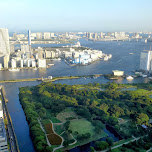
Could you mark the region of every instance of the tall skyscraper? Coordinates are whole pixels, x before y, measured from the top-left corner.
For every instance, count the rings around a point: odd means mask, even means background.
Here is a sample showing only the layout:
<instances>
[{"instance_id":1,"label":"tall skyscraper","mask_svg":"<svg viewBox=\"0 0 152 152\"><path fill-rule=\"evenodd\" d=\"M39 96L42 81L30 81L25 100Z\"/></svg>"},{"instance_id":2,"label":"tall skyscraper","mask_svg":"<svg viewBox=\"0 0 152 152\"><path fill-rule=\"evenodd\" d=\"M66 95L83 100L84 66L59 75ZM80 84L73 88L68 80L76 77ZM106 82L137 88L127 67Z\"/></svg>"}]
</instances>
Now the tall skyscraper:
<instances>
[{"instance_id":1,"label":"tall skyscraper","mask_svg":"<svg viewBox=\"0 0 152 152\"><path fill-rule=\"evenodd\" d=\"M9 38L9 36L8 29L2 28L0 30L0 54L1 54L5 55L10 54Z\"/></svg>"},{"instance_id":2,"label":"tall skyscraper","mask_svg":"<svg viewBox=\"0 0 152 152\"><path fill-rule=\"evenodd\" d=\"M30 47L31 45L31 32L32 31L28 30L28 43Z\"/></svg>"},{"instance_id":3,"label":"tall skyscraper","mask_svg":"<svg viewBox=\"0 0 152 152\"><path fill-rule=\"evenodd\" d=\"M145 71L148 72L149 72L151 64L150 64L152 60L152 51L149 51L145 50L141 52L140 59L140 69Z\"/></svg>"}]
</instances>

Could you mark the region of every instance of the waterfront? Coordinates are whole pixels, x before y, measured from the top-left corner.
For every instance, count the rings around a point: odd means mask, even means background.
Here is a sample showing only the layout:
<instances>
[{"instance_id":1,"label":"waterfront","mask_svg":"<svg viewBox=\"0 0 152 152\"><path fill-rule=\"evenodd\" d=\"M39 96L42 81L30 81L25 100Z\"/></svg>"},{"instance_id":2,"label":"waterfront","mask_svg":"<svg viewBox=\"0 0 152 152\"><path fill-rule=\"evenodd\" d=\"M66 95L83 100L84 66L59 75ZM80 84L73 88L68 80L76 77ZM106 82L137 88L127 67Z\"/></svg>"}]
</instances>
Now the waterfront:
<instances>
[{"instance_id":1,"label":"waterfront","mask_svg":"<svg viewBox=\"0 0 152 152\"><path fill-rule=\"evenodd\" d=\"M124 70L126 75L130 75L134 73L130 72L139 69L140 53L142 51L145 49L148 50L152 44L151 42L146 43L142 42L130 41L120 41L104 42L100 42L88 41L84 39L80 40L82 46L89 47L93 49L97 49L101 50L105 53L108 54L112 54L112 59L108 61L105 61L101 60L93 63L87 66L70 66L66 64L63 60L61 61L50 61L55 65L47 69L43 69L33 70L32 69L26 70L22 70L19 72L0 71L0 80L7 80L12 79L10 80L17 79L34 78L47 77L51 75L54 76L60 76L81 75L102 74L108 74L112 72L112 70ZM39 44L35 44L34 47L39 46L43 46L45 45ZM57 44L54 46L62 46L58 44ZM53 45L47 45L51 47ZM133 53L134 54L129 54L129 53Z\"/></svg>"},{"instance_id":2,"label":"waterfront","mask_svg":"<svg viewBox=\"0 0 152 152\"><path fill-rule=\"evenodd\" d=\"M86 66L78 66L72 67L68 65L62 61L52 61L55 65L48 69L40 69L36 71L32 70L22 70L19 72L0 71L0 80L18 79L46 77L51 76L49 75L56 76L61 76L80 75L103 74L109 74L112 70L116 69L120 70L124 70L126 75L132 74L131 70L137 70L139 66L139 61L140 53L144 48L149 50L149 47L152 43L134 42L97 42L82 40L80 40L82 45L95 49L99 49L106 53L114 55L110 61L105 62L103 61L98 61L90 65ZM8 99L8 109L11 116L15 131L18 141L21 152L34 152L33 145L29 133L29 128L22 108L20 104L18 95L19 87L29 86L33 86L39 84L40 82L37 81L33 82L25 82L7 83L3 83L6 91L6 96ZM58 80L53 83L60 83L64 84L64 83L72 85L73 84L84 84L97 82L101 83L112 82L113 80L108 80L102 76L95 79L91 78L85 78L66 80ZM126 79L114 80L115 82L120 83L136 83L145 82L149 79L140 77L128 82ZM135 53L132 55L128 54L131 52Z\"/></svg>"}]
</instances>

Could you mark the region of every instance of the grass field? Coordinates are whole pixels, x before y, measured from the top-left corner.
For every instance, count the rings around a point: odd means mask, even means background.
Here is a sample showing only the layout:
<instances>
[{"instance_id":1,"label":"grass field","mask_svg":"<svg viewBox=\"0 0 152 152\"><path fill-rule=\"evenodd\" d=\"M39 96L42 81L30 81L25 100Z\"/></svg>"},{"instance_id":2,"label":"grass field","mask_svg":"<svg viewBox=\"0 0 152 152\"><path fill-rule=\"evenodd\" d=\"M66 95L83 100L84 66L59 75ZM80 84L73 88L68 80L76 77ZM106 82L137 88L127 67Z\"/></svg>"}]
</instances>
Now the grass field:
<instances>
[{"instance_id":1,"label":"grass field","mask_svg":"<svg viewBox=\"0 0 152 152\"><path fill-rule=\"evenodd\" d=\"M90 122L85 119L77 119L79 120L74 120L70 121L70 126L69 126L73 133L77 131L80 135L81 134L90 133L91 135L91 137L94 133L94 126L90 123L92 122Z\"/></svg>"}]
</instances>

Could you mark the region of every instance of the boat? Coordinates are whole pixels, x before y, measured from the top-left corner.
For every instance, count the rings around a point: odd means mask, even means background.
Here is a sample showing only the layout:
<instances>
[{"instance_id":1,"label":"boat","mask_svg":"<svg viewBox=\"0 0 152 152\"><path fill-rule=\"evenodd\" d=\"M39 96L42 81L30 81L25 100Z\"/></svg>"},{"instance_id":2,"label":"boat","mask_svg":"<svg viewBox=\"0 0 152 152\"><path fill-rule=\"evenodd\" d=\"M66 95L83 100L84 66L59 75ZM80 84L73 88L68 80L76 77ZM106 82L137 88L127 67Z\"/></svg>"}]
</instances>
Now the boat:
<instances>
[{"instance_id":1,"label":"boat","mask_svg":"<svg viewBox=\"0 0 152 152\"><path fill-rule=\"evenodd\" d=\"M135 79L131 76L127 76L126 79L128 80L132 80Z\"/></svg>"},{"instance_id":2,"label":"boat","mask_svg":"<svg viewBox=\"0 0 152 152\"><path fill-rule=\"evenodd\" d=\"M20 71L20 69L16 68L17 69L12 68L14 69L8 69L9 71L14 72Z\"/></svg>"},{"instance_id":3,"label":"boat","mask_svg":"<svg viewBox=\"0 0 152 152\"><path fill-rule=\"evenodd\" d=\"M143 78L146 78L148 76L146 75L142 75Z\"/></svg>"},{"instance_id":4,"label":"boat","mask_svg":"<svg viewBox=\"0 0 152 152\"><path fill-rule=\"evenodd\" d=\"M131 54L135 54L133 53L128 53Z\"/></svg>"}]
</instances>

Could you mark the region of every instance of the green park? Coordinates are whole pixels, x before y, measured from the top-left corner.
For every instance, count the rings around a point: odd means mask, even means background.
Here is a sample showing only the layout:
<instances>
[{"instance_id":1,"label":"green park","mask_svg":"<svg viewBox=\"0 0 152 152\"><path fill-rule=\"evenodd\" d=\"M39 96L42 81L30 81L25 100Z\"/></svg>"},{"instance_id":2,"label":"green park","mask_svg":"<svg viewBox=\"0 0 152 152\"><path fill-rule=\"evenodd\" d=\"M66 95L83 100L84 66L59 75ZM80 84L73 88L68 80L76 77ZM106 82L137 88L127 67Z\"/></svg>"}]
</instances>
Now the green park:
<instances>
[{"instance_id":1,"label":"green park","mask_svg":"<svg viewBox=\"0 0 152 152\"><path fill-rule=\"evenodd\" d=\"M31 87L26 87L20 88L20 94L19 92L20 101L25 113L27 121L29 125L31 137L35 148L37 152L47 152L56 151L56 152L68 150L78 146L86 144L94 140L94 147L90 147L90 151L109 151L116 152L114 151L145 152L152 147L152 132L151 128L152 126L151 122L152 118L152 83L144 84L119 84L113 83L101 84L97 83L84 85L77 85L55 84L51 82L44 82L39 85ZM115 142L104 130L107 124L109 126L121 137L121 140ZM100 141L101 137L105 139L104 141Z\"/></svg>"}]
</instances>

